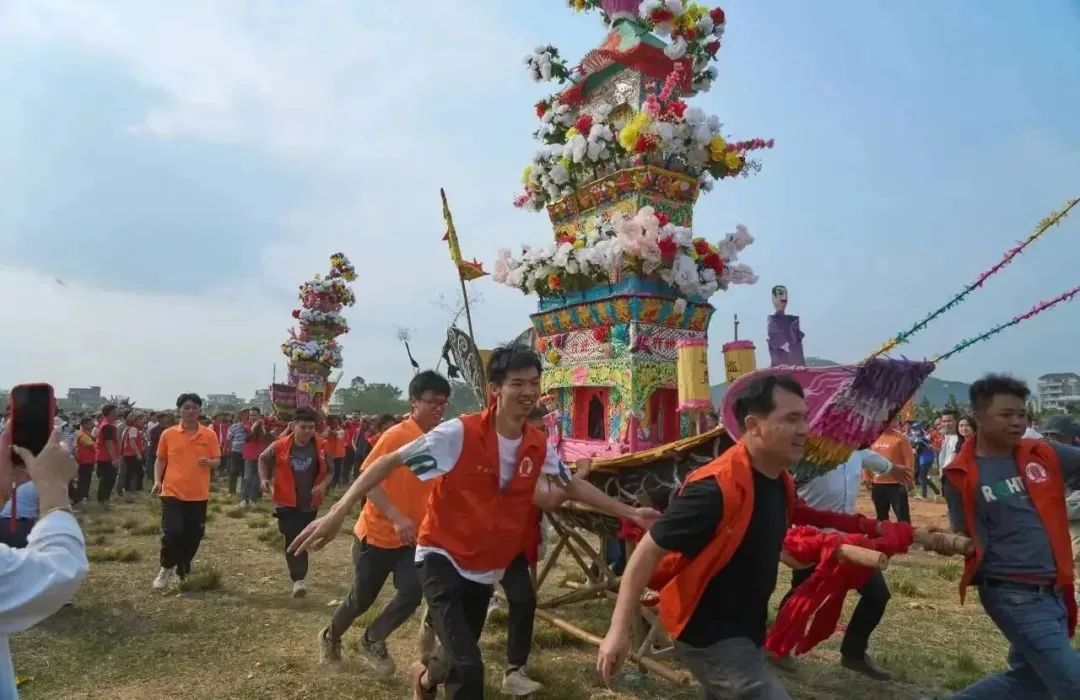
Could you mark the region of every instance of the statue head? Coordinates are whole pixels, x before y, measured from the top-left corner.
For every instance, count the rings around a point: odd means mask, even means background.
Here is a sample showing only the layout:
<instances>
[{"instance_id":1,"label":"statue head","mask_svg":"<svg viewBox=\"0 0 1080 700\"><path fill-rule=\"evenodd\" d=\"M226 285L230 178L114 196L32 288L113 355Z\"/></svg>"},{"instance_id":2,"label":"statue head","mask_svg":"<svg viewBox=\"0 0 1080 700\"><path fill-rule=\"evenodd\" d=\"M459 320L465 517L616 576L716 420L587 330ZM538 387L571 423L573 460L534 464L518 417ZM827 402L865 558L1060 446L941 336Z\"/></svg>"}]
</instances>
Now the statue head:
<instances>
[{"instance_id":1,"label":"statue head","mask_svg":"<svg viewBox=\"0 0 1080 700\"><path fill-rule=\"evenodd\" d=\"M774 308L777 314L785 314L788 302L788 292L785 286L781 285L777 285L772 288L772 299Z\"/></svg>"}]
</instances>

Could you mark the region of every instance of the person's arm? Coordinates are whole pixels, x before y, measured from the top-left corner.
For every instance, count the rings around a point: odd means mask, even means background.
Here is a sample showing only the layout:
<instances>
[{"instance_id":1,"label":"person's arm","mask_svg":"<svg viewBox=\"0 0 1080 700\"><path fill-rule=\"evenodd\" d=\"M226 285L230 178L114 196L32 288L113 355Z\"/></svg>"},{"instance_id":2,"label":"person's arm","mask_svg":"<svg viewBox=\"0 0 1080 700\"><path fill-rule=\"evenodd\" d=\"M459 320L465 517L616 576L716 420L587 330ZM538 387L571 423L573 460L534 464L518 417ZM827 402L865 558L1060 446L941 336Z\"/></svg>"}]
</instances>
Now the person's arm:
<instances>
[{"instance_id":1,"label":"person's arm","mask_svg":"<svg viewBox=\"0 0 1080 700\"><path fill-rule=\"evenodd\" d=\"M260 455L258 459L258 470L261 488L265 492L269 493L272 486L272 476L275 464L275 452L276 448L275 444L271 444Z\"/></svg>"},{"instance_id":2,"label":"person's arm","mask_svg":"<svg viewBox=\"0 0 1080 700\"><path fill-rule=\"evenodd\" d=\"M375 486L367 496L368 500L391 521L398 536L404 544L410 546L416 544L417 526L395 506L381 486Z\"/></svg>"},{"instance_id":3,"label":"person's arm","mask_svg":"<svg viewBox=\"0 0 1080 700\"><path fill-rule=\"evenodd\" d=\"M587 480L573 478L562 488L569 498L586 504L615 517L630 520L643 529L648 529L660 516L659 512L651 508L637 508L610 497Z\"/></svg>"},{"instance_id":4,"label":"person's arm","mask_svg":"<svg viewBox=\"0 0 1080 700\"><path fill-rule=\"evenodd\" d=\"M133 441L136 457L141 461L144 457L143 441L140 439L141 435L140 431L136 429L132 429L135 433Z\"/></svg>"},{"instance_id":5,"label":"person's arm","mask_svg":"<svg viewBox=\"0 0 1080 700\"><path fill-rule=\"evenodd\" d=\"M667 553L652 538L648 532L635 547L622 576L609 630L601 644L598 654L597 668L605 682L609 681L629 654L630 636L633 621L640 613L639 608L642 594L645 590L662 557Z\"/></svg>"},{"instance_id":6,"label":"person's arm","mask_svg":"<svg viewBox=\"0 0 1080 700\"><path fill-rule=\"evenodd\" d=\"M101 428L104 433L103 438L105 442L106 450L110 460L113 464L117 464L120 460L120 456L118 448L117 432L115 426L111 425L106 425Z\"/></svg>"},{"instance_id":7,"label":"person's arm","mask_svg":"<svg viewBox=\"0 0 1080 700\"><path fill-rule=\"evenodd\" d=\"M874 451L867 449L857 451L861 461L861 467L864 471L879 475L884 475L889 473L895 469L895 465L887 459Z\"/></svg>"},{"instance_id":8,"label":"person's arm","mask_svg":"<svg viewBox=\"0 0 1080 700\"><path fill-rule=\"evenodd\" d=\"M215 469L219 467L221 454L221 447L217 440L211 443L211 452L210 457L205 460L205 464L203 466L210 469Z\"/></svg>"}]
</instances>

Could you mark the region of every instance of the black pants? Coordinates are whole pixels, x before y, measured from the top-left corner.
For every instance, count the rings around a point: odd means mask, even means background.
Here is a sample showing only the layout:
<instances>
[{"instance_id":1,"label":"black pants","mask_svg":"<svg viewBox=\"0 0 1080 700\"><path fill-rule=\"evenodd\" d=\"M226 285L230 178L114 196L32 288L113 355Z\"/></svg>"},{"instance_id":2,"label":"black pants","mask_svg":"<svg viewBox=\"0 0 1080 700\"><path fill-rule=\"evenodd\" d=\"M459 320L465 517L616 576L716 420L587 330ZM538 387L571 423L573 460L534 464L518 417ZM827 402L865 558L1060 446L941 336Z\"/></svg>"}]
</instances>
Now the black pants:
<instances>
[{"instance_id":1,"label":"black pants","mask_svg":"<svg viewBox=\"0 0 1080 700\"><path fill-rule=\"evenodd\" d=\"M285 557L291 580L295 582L306 578L308 570L308 556L307 551L297 555L288 554L288 548L305 527L313 521L318 513L314 510L306 511L290 507L277 507L274 515L278 520L278 529L284 537Z\"/></svg>"},{"instance_id":2,"label":"black pants","mask_svg":"<svg viewBox=\"0 0 1080 700\"><path fill-rule=\"evenodd\" d=\"M144 478L143 465L143 459L133 456L124 458L125 464L126 491L137 493L142 491Z\"/></svg>"},{"instance_id":3,"label":"black pants","mask_svg":"<svg viewBox=\"0 0 1080 700\"><path fill-rule=\"evenodd\" d=\"M207 501L182 501L174 497L162 497L160 565L164 568L176 567L177 573L182 579L191 571L191 565L205 532Z\"/></svg>"},{"instance_id":4,"label":"black pants","mask_svg":"<svg viewBox=\"0 0 1080 700\"><path fill-rule=\"evenodd\" d=\"M507 660L510 669L524 667L527 663L531 647L537 601L527 560L523 554L519 554L506 570L500 583L506 596L508 604L507 645Z\"/></svg>"},{"instance_id":5,"label":"black pants","mask_svg":"<svg viewBox=\"0 0 1080 700\"><path fill-rule=\"evenodd\" d=\"M891 596L884 577L881 571L876 571L865 585L858 589L860 599L853 612L841 645L841 652L844 657L855 659L863 659L867 651L870 636L881 620ZM814 568L792 571L791 588L783 598L779 607L783 607L799 585L811 576Z\"/></svg>"},{"instance_id":6,"label":"black pants","mask_svg":"<svg viewBox=\"0 0 1080 700\"><path fill-rule=\"evenodd\" d=\"M355 473L357 456L355 448L351 445L346 446L343 468L343 483L350 483L354 479L353 474Z\"/></svg>"},{"instance_id":7,"label":"black pants","mask_svg":"<svg viewBox=\"0 0 1080 700\"><path fill-rule=\"evenodd\" d=\"M334 613L329 628L329 636L338 641L350 627L355 619L367 611L376 600L388 576L392 573L396 594L370 624L365 634L370 641L383 641L414 614L422 599L421 588L414 559L415 547L380 548L354 538L352 553L354 568L354 582L347 596Z\"/></svg>"},{"instance_id":8,"label":"black pants","mask_svg":"<svg viewBox=\"0 0 1080 700\"><path fill-rule=\"evenodd\" d=\"M109 461L98 461L96 467L98 480L97 497L98 502L103 504L109 501L117 480L117 470L115 465Z\"/></svg>"},{"instance_id":9,"label":"black pants","mask_svg":"<svg viewBox=\"0 0 1080 700\"><path fill-rule=\"evenodd\" d=\"M330 485L332 488L340 485L346 481L346 477L344 467L344 457L332 457L332 471Z\"/></svg>"},{"instance_id":10,"label":"black pants","mask_svg":"<svg viewBox=\"0 0 1080 700\"><path fill-rule=\"evenodd\" d=\"M89 463L87 464L79 464L76 478L74 481L74 487L69 494L71 500L74 505L80 503L88 498L95 464Z\"/></svg>"},{"instance_id":11,"label":"black pants","mask_svg":"<svg viewBox=\"0 0 1080 700\"><path fill-rule=\"evenodd\" d=\"M0 517L0 542L14 548L25 548L27 545L27 539L36 522L36 518L18 518L14 520L8 517Z\"/></svg>"},{"instance_id":12,"label":"black pants","mask_svg":"<svg viewBox=\"0 0 1080 700\"><path fill-rule=\"evenodd\" d=\"M428 686L444 685L446 700L484 700L484 667L479 642L492 592L492 587L465 579L445 556L430 554L417 566L424 597L428 604L431 621L448 661L446 672L436 672L434 665L426 658Z\"/></svg>"},{"instance_id":13,"label":"black pants","mask_svg":"<svg viewBox=\"0 0 1080 700\"><path fill-rule=\"evenodd\" d=\"M243 476L244 468L244 460L241 452L231 452L226 455L226 470L222 470L227 474L228 492L231 495L235 495L238 480Z\"/></svg>"},{"instance_id":14,"label":"black pants","mask_svg":"<svg viewBox=\"0 0 1080 700\"><path fill-rule=\"evenodd\" d=\"M897 521L911 523L910 516L908 494L906 486L902 484L883 484L873 483L871 489L871 495L878 520L888 520L890 509L895 513Z\"/></svg>"}]
</instances>

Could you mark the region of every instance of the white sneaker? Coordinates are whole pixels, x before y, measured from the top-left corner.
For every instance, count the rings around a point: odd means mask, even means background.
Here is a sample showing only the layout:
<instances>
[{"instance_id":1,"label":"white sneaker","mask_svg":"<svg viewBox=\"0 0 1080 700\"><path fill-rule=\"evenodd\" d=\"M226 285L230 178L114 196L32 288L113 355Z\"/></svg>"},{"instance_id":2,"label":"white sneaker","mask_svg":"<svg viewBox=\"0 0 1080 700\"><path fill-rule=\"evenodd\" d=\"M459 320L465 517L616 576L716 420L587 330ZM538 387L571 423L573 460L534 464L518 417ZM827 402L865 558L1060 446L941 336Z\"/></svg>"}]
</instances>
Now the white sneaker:
<instances>
[{"instance_id":1,"label":"white sneaker","mask_svg":"<svg viewBox=\"0 0 1080 700\"><path fill-rule=\"evenodd\" d=\"M159 572L152 585L154 590L165 590L174 584L176 576L174 568L166 568L162 567Z\"/></svg>"},{"instance_id":2,"label":"white sneaker","mask_svg":"<svg viewBox=\"0 0 1080 700\"><path fill-rule=\"evenodd\" d=\"M537 692L544 688L542 684L529 678L523 668L518 668L504 675L501 690L503 694L515 696L523 696L532 694Z\"/></svg>"},{"instance_id":3,"label":"white sneaker","mask_svg":"<svg viewBox=\"0 0 1080 700\"><path fill-rule=\"evenodd\" d=\"M306 596L306 585L305 580L301 579L293 583L292 590L292 598L301 598Z\"/></svg>"}]
</instances>

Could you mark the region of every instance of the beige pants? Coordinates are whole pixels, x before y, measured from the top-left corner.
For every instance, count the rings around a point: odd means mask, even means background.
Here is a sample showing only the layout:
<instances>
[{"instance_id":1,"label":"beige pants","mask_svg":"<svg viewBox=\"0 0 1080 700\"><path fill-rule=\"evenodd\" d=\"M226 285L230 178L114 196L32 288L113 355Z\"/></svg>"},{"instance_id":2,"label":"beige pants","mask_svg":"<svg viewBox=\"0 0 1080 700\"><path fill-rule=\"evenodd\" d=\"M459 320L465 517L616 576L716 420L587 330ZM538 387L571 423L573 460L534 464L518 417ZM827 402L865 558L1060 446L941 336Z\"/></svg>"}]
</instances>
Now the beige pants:
<instances>
[{"instance_id":1,"label":"beige pants","mask_svg":"<svg viewBox=\"0 0 1080 700\"><path fill-rule=\"evenodd\" d=\"M1078 575L1078 579L1080 579L1080 521L1074 521L1069 524L1074 562L1074 568Z\"/></svg>"}]
</instances>

